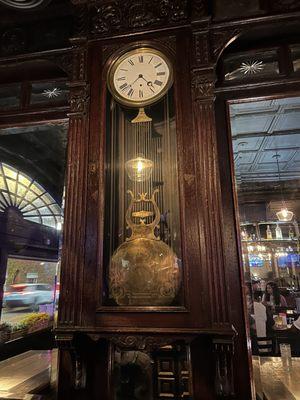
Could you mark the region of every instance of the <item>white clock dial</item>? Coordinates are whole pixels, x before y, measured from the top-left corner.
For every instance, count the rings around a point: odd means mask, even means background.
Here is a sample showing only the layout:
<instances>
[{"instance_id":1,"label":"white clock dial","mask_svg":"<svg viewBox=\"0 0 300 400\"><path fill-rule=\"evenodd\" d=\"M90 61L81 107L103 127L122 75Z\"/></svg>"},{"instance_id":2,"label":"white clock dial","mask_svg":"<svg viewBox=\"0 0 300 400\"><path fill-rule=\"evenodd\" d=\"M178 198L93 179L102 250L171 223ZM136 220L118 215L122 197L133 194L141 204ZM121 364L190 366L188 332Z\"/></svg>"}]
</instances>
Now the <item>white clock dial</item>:
<instances>
[{"instance_id":1,"label":"white clock dial","mask_svg":"<svg viewBox=\"0 0 300 400\"><path fill-rule=\"evenodd\" d=\"M111 79L112 91L118 100L126 104L140 106L152 103L162 97L169 88L171 79L171 69L170 64L164 56L154 50L142 48L144 49L134 50L127 53L117 61L113 69Z\"/></svg>"}]
</instances>

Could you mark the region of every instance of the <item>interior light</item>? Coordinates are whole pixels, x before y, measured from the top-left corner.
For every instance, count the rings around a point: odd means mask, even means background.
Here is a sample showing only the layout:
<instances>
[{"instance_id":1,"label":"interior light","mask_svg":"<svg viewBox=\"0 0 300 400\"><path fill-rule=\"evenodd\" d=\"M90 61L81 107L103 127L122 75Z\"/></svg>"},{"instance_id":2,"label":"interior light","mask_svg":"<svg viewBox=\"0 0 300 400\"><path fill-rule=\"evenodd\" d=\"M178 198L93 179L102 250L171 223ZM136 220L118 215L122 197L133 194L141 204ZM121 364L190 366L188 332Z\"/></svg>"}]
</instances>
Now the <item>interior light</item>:
<instances>
[{"instance_id":1,"label":"interior light","mask_svg":"<svg viewBox=\"0 0 300 400\"><path fill-rule=\"evenodd\" d=\"M62 230L62 223L61 222L57 222L56 227L57 230L60 231Z\"/></svg>"},{"instance_id":2,"label":"interior light","mask_svg":"<svg viewBox=\"0 0 300 400\"><path fill-rule=\"evenodd\" d=\"M281 195L282 201L282 207L280 211L276 213L276 215L279 221L284 222L288 222L292 220L294 215L293 212L288 210L283 199L283 191L282 186L280 173L279 160L281 156L278 153L276 149L276 153L273 156L276 160L278 175L278 180L280 188Z\"/></svg>"},{"instance_id":3,"label":"interior light","mask_svg":"<svg viewBox=\"0 0 300 400\"><path fill-rule=\"evenodd\" d=\"M153 167L153 162L150 160L142 157L138 157L134 159L128 160L125 164L126 171L128 175L128 176L132 181L139 182L143 182L149 179L152 173Z\"/></svg>"},{"instance_id":4,"label":"interior light","mask_svg":"<svg viewBox=\"0 0 300 400\"><path fill-rule=\"evenodd\" d=\"M293 218L294 214L291 210L290 212L286 207L284 208L282 208L278 213L277 211L276 215L279 221L284 222L288 222L292 220Z\"/></svg>"}]
</instances>

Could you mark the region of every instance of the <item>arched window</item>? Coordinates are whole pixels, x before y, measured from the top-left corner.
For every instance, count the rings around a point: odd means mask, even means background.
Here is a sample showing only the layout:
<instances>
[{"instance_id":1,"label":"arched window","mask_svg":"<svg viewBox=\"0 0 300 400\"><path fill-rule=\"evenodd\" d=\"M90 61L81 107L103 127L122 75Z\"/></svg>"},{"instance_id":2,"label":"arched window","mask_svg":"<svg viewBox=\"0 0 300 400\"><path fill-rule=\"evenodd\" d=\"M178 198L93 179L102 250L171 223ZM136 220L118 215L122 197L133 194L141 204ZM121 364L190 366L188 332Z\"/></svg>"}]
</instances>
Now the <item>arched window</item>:
<instances>
[{"instance_id":1,"label":"arched window","mask_svg":"<svg viewBox=\"0 0 300 400\"><path fill-rule=\"evenodd\" d=\"M53 228L60 229L62 220L62 212L61 208L52 197L38 182L11 166L0 162L0 212L4 212L9 207L16 207L22 214L25 219L30 221L48 226Z\"/></svg>"}]
</instances>

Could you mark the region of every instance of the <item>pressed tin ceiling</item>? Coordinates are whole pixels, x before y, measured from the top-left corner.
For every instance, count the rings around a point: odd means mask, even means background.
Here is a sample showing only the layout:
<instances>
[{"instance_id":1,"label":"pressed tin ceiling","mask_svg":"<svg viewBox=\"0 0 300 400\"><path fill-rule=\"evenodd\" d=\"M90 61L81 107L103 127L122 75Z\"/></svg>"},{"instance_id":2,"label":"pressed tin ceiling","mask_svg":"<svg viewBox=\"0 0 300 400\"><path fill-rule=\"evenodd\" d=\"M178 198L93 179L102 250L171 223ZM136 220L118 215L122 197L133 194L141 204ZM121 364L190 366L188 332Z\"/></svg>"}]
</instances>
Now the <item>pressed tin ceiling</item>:
<instances>
[{"instance_id":1,"label":"pressed tin ceiling","mask_svg":"<svg viewBox=\"0 0 300 400\"><path fill-rule=\"evenodd\" d=\"M263 101L230 104L230 110L231 126L236 177L238 182L251 182L278 181L278 168L275 155L279 154L280 181L299 179L300 175L300 97L292 97L288 98Z\"/></svg>"}]
</instances>

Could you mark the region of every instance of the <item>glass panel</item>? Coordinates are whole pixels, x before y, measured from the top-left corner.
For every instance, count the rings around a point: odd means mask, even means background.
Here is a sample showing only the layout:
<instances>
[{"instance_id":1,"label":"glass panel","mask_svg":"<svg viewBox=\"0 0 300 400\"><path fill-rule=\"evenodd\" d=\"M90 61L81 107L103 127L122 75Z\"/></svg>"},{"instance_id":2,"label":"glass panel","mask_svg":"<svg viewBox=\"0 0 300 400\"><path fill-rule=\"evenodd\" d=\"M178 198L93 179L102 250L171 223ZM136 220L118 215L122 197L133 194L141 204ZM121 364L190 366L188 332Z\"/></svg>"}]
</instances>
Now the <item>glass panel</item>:
<instances>
[{"instance_id":1,"label":"glass panel","mask_svg":"<svg viewBox=\"0 0 300 400\"><path fill-rule=\"evenodd\" d=\"M56 226L54 215L61 215L61 210L60 205L54 204L49 207L45 207L45 204L43 200L48 199L48 203L55 203L55 201L49 193L44 194L42 198L38 197L46 191L35 181L27 179L28 184L27 188L19 183L21 181L18 179L19 172L13 168L13 167L0 162L0 177L2 180L2 186L0 186L0 190L8 192L9 196L9 204L12 206L16 206L21 212L24 218L32 221L36 221L31 219L32 215L42 215L51 216L53 217L40 220L38 221L43 221L43 225ZM26 182L24 178L22 182ZM16 192L18 196L15 195Z\"/></svg>"},{"instance_id":2,"label":"glass panel","mask_svg":"<svg viewBox=\"0 0 300 400\"><path fill-rule=\"evenodd\" d=\"M105 225L105 262L107 269L108 291L106 300L109 305L150 306L165 306L182 304L182 296L180 283L182 274L178 188L176 131L172 91L164 99L157 104L147 108L147 116L142 115L142 122L135 120L140 110L123 108L111 99L108 100L109 120L107 128L107 164L111 167L107 170L106 183L107 187L106 196L107 211Z\"/></svg>"},{"instance_id":3,"label":"glass panel","mask_svg":"<svg viewBox=\"0 0 300 400\"><path fill-rule=\"evenodd\" d=\"M150 400L164 398L171 398L175 400L185 399L192 400L192 395L190 377L189 348L183 345L172 346L171 344L146 353L138 350L124 350L116 349L114 353L114 368L113 372L114 382L114 400L130 400L137 399Z\"/></svg>"},{"instance_id":4,"label":"glass panel","mask_svg":"<svg viewBox=\"0 0 300 400\"><path fill-rule=\"evenodd\" d=\"M261 385L257 387L257 394L267 385L277 387L272 379L272 370L285 381L285 364L280 361L280 345L284 343L288 344L293 357L300 357L300 343L294 337L298 329L296 321L300 322L300 245L299 239L300 199L300 136L298 132L300 128L300 96L290 98L230 104L230 113L234 164L240 226L242 258L246 285L246 295L254 364L254 371L257 375L261 366ZM298 360L294 363L295 373L299 373Z\"/></svg>"},{"instance_id":5,"label":"glass panel","mask_svg":"<svg viewBox=\"0 0 300 400\"><path fill-rule=\"evenodd\" d=\"M66 82L61 82L52 82L48 83L46 82L32 83L32 87L30 105L44 105L46 106L51 105L60 105L68 103L69 89L67 86Z\"/></svg>"},{"instance_id":6,"label":"glass panel","mask_svg":"<svg viewBox=\"0 0 300 400\"><path fill-rule=\"evenodd\" d=\"M4 86L0 86L0 111L8 109L12 109L19 108L20 106L21 85L17 83L16 84L12 84Z\"/></svg>"},{"instance_id":7,"label":"glass panel","mask_svg":"<svg viewBox=\"0 0 300 400\"><path fill-rule=\"evenodd\" d=\"M13 340L18 340L18 345L14 347L14 352L24 348L23 344L26 340L26 350L29 343L38 342L40 336L39 330L43 330L45 334L50 335L57 310L57 303L59 295L59 281L62 211L64 184L66 147L67 141L67 125L50 123L42 125L0 129L0 248L2 264L0 268L6 272L6 278L4 288L4 297L2 307L0 330L0 342L7 342ZM55 208L55 214L50 207L49 203ZM48 354L47 369L50 360ZM44 357L41 351L40 360Z\"/></svg>"},{"instance_id":8,"label":"glass panel","mask_svg":"<svg viewBox=\"0 0 300 400\"><path fill-rule=\"evenodd\" d=\"M291 52L293 64L294 71L296 72L300 71L300 45L294 45L296 46L291 46Z\"/></svg>"},{"instance_id":9,"label":"glass panel","mask_svg":"<svg viewBox=\"0 0 300 400\"><path fill-rule=\"evenodd\" d=\"M269 76L271 77L279 74L278 59L277 50L273 50L271 51L259 52L255 52L241 53L229 56L224 62L224 69L225 81L240 80L247 80L260 79Z\"/></svg>"}]
</instances>

